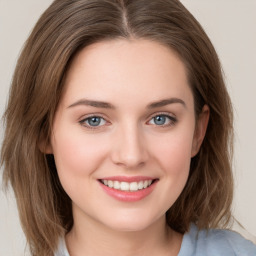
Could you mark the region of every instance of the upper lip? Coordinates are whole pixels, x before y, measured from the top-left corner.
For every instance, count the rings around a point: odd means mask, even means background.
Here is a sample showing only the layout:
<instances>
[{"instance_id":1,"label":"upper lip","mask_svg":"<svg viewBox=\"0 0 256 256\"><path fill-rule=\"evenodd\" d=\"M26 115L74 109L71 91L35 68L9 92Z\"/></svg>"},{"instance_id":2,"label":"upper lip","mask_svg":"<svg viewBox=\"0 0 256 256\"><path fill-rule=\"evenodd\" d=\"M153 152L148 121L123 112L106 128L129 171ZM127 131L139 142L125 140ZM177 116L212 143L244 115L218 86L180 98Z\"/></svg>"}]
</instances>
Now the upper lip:
<instances>
[{"instance_id":1,"label":"upper lip","mask_svg":"<svg viewBox=\"0 0 256 256\"><path fill-rule=\"evenodd\" d=\"M109 177L105 177L98 180L107 180L123 182L136 182L148 180L155 180L158 178L146 176L113 176Z\"/></svg>"}]
</instances>

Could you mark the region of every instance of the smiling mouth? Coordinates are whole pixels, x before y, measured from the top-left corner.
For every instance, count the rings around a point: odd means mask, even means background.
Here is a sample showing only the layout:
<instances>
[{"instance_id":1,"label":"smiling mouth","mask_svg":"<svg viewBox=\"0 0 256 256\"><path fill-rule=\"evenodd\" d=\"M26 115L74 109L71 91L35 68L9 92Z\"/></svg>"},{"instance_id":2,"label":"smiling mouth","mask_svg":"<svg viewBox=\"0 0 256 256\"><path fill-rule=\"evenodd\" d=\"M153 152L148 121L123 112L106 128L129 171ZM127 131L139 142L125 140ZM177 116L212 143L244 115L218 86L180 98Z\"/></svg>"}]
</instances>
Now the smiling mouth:
<instances>
[{"instance_id":1,"label":"smiling mouth","mask_svg":"<svg viewBox=\"0 0 256 256\"><path fill-rule=\"evenodd\" d=\"M104 180L99 180L102 184L110 188L111 188L122 191L130 192L134 192L145 189L151 186L157 179L147 180L140 181L136 182L129 182L112 180L108 180L102 179Z\"/></svg>"}]
</instances>

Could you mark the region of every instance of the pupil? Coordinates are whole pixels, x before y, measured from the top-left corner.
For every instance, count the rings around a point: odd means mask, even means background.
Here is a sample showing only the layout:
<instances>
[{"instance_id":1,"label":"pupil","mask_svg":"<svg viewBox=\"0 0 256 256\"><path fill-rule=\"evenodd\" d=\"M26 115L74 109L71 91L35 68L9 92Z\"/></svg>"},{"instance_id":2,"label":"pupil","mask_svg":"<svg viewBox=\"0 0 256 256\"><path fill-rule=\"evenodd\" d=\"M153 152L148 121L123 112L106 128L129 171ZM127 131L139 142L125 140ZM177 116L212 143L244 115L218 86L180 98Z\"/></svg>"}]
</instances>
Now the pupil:
<instances>
[{"instance_id":1,"label":"pupil","mask_svg":"<svg viewBox=\"0 0 256 256\"><path fill-rule=\"evenodd\" d=\"M88 121L91 126L96 126L100 124L100 118L98 117L93 117L88 120Z\"/></svg>"},{"instance_id":2,"label":"pupil","mask_svg":"<svg viewBox=\"0 0 256 256\"><path fill-rule=\"evenodd\" d=\"M164 116L156 116L155 119L155 123L158 125L163 125L165 123L166 119L166 117Z\"/></svg>"}]
</instances>

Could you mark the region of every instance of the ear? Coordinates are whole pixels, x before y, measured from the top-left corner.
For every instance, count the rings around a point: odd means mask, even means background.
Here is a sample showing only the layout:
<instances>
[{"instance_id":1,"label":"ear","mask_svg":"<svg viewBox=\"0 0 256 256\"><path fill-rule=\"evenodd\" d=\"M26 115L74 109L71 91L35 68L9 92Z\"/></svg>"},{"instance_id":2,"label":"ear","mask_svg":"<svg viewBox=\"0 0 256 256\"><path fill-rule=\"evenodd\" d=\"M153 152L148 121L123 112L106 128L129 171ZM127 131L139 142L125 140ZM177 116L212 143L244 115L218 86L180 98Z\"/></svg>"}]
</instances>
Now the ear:
<instances>
[{"instance_id":1,"label":"ear","mask_svg":"<svg viewBox=\"0 0 256 256\"><path fill-rule=\"evenodd\" d=\"M39 139L38 146L40 151L44 154L53 154L53 151L51 143L49 138L47 138L41 134Z\"/></svg>"},{"instance_id":2,"label":"ear","mask_svg":"<svg viewBox=\"0 0 256 256\"><path fill-rule=\"evenodd\" d=\"M204 105L200 114L197 120L194 135L193 140L191 153L191 157L193 157L198 153L202 143L205 136L208 124L210 113L210 111L208 105Z\"/></svg>"}]
</instances>

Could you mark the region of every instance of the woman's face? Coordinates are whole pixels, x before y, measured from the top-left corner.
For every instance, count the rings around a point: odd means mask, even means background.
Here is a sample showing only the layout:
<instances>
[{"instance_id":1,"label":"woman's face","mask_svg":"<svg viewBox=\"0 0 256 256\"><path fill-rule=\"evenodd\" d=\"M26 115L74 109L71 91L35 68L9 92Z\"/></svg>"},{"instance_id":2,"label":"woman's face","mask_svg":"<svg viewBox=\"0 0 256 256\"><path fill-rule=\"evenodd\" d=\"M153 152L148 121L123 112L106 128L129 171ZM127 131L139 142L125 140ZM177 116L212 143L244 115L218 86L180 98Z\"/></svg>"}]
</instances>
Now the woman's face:
<instances>
[{"instance_id":1,"label":"woman's face","mask_svg":"<svg viewBox=\"0 0 256 256\"><path fill-rule=\"evenodd\" d=\"M51 141L46 153L53 153L62 186L73 202L73 210L75 222L82 221L89 222L93 221L116 230L142 230L165 218L165 213L174 203L182 191L188 178L191 157L196 154L201 143L207 121L201 121L202 125L196 126L195 119L193 96L187 80L185 68L183 64L176 54L168 48L157 43L145 40L117 40L100 42L83 49L74 59L68 72L65 82L65 90L55 116Z\"/></svg>"}]
</instances>

